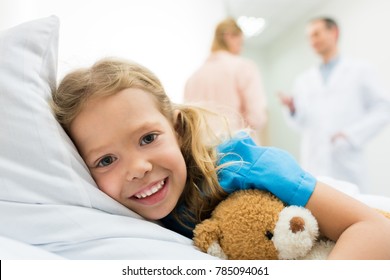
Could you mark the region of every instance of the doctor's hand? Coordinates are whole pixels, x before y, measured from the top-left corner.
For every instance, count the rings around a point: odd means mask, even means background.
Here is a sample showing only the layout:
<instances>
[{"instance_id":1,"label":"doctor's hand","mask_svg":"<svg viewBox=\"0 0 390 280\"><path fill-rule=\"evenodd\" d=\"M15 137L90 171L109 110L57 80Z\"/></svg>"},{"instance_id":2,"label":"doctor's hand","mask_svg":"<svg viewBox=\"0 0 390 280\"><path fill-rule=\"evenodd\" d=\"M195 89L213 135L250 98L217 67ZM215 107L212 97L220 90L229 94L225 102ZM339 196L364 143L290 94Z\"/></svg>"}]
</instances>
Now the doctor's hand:
<instances>
[{"instance_id":1,"label":"doctor's hand","mask_svg":"<svg viewBox=\"0 0 390 280\"><path fill-rule=\"evenodd\" d=\"M287 95L282 92L278 92L278 96L280 101L282 105L287 106L290 111L291 114L294 114L295 112L295 107L293 97Z\"/></svg>"}]
</instances>

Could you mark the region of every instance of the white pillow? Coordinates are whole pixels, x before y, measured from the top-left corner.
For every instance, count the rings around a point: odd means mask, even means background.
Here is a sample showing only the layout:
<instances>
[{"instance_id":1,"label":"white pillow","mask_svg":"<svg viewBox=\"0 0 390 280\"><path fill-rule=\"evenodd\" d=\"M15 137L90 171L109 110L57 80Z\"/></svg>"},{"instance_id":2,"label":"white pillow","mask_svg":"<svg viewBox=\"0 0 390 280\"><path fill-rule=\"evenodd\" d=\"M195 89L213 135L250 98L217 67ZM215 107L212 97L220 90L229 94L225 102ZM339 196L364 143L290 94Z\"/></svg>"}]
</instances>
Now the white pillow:
<instances>
[{"instance_id":1,"label":"white pillow","mask_svg":"<svg viewBox=\"0 0 390 280\"><path fill-rule=\"evenodd\" d=\"M211 257L194 249L190 240L143 219L98 190L87 169L72 143L54 118L47 101L51 98L51 90L55 88L56 77L59 21L57 17L52 16L22 24L0 33L0 218L0 235L33 245L67 258L78 259L199 259Z\"/></svg>"}]
</instances>

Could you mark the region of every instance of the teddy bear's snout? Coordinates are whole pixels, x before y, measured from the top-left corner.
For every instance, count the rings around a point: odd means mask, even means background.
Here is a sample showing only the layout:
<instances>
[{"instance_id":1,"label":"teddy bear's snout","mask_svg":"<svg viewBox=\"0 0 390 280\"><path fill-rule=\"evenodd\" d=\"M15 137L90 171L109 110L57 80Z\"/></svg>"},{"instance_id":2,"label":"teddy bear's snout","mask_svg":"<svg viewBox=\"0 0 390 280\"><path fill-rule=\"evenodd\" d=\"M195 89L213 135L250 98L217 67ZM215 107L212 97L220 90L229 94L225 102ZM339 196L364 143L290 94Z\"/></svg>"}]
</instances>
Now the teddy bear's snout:
<instances>
[{"instance_id":1,"label":"teddy bear's snout","mask_svg":"<svg viewBox=\"0 0 390 280\"><path fill-rule=\"evenodd\" d=\"M303 218L296 216L294 217L292 217L290 221L290 230L294 233L296 233L304 230L305 228L305 222Z\"/></svg>"},{"instance_id":2,"label":"teddy bear's snout","mask_svg":"<svg viewBox=\"0 0 390 280\"><path fill-rule=\"evenodd\" d=\"M274 235L272 240L276 249L277 249L279 259L294 259L305 256L312 248L317 238L319 232L318 229L318 225L316 220L309 210L303 207L295 206L287 206L279 214L279 218L274 229Z\"/></svg>"}]
</instances>

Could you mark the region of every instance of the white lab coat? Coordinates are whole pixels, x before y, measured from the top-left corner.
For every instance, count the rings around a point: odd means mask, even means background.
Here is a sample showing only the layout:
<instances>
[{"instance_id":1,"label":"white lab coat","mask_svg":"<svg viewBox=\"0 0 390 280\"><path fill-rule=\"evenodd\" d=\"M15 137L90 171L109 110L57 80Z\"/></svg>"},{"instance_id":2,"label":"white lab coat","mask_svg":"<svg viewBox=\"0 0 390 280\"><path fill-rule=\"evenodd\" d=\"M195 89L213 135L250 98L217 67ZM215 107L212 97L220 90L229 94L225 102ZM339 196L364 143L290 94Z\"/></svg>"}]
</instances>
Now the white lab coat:
<instances>
[{"instance_id":1,"label":"white lab coat","mask_svg":"<svg viewBox=\"0 0 390 280\"><path fill-rule=\"evenodd\" d=\"M357 184L363 192L368 192L366 169L364 165L364 154L363 147L390 119L390 108L389 93L378 80L378 78L369 66L361 62L340 58L339 62L332 71L326 84L324 82L318 67L312 68L297 79L293 90L294 102L296 109L295 115L290 116L293 123L302 131L301 154L302 167L316 176L329 176L336 179L345 180ZM341 140L331 143L331 137L338 132L342 132L347 135L347 141Z\"/></svg>"}]
</instances>

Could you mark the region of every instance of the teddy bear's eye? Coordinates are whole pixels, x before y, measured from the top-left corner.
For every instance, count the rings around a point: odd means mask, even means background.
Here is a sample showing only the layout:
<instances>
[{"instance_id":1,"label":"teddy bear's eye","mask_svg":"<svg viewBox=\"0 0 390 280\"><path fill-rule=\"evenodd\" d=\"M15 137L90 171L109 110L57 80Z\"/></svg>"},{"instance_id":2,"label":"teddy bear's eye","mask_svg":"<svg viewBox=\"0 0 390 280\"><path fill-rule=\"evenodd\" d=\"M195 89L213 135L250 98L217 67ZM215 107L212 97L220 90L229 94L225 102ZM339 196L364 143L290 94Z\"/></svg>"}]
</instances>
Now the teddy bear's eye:
<instances>
[{"instance_id":1,"label":"teddy bear's eye","mask_svg":"<svg viewBox=\"0 0 390 280\"><path fill-rule=\"evenodd\" d=\"M265 236L269 239L267 240L271 240L273 237L273 233L270 231L266 231Z\"/></svg>"}]
</instances>

